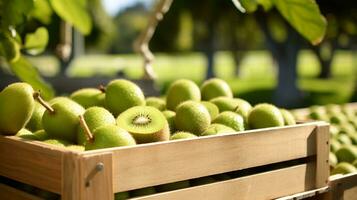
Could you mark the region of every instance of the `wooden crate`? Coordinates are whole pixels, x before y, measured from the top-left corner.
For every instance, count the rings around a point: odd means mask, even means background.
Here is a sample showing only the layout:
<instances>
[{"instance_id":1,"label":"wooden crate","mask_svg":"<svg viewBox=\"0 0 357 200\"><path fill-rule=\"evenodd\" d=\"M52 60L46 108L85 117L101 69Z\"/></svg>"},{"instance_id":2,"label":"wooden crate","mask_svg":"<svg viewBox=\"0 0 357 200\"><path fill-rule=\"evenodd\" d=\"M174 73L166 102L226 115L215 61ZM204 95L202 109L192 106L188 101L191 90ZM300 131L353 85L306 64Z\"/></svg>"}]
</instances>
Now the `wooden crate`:
<instances>
[{"instance_id":1,"label":"wooden crate","mask_svg":"<svg viewBox=\"0 0 357 200\"><path fill-rule=\"evenodd\" d=\"M7 137L0 137L0 175L21 182L55 193L60 194L63 200L99 199L104 200L112 200L114 193L179 181L218 174L304 158L308 158L306 162L241 177L224 181L136 198L149 200L160 199L238 199L250 200L271 199L327 186L329 172L328 159L329 146L328 141L328 124L321 122L313 122L278 128L274 128L246 131L239 134L214 136L183 140L146 144L130 147L111 148L80 153L48 145L35 141L26 141L13 136ZM0 186L0 194L5 191Z\"/></svg>"}]
</instances>

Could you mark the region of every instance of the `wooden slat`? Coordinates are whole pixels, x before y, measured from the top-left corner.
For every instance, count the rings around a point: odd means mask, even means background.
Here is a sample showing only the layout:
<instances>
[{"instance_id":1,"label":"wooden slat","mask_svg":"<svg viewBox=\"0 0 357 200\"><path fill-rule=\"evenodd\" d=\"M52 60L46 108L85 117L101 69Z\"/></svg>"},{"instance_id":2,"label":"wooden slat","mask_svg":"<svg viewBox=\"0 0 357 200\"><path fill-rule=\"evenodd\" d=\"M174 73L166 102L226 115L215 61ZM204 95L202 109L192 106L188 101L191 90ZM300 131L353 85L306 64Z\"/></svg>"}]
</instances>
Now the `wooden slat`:
<instances>
[{"instance_id":1,"label":"wooden slat","mask_svg":"<svg viewBox=\"0 0 357 200\"><path fill-rule=\"evenodd\" d=\"M1 199L6 200L45 200L43 199L35 196L14 188L0 183L0 195Z\"/></svg>"},{"instance_id":2,"label":"wooden slat","mask_svg":"<svg viewBox=\"0 0 357 200\"><path fill-rule=\"evenodd\" d=\"M322 122L318 126L316 130L317 154L316 161L317 159L316 172L316 188L318 188L325 187L328 183L328 178L330 173L329 160L329 124Z\"/></svg>"},{"instance_id":3,"label":"wooden slat","mask_svg":"<svg viewBox=\"0 0 357 200\"><path fill-rule=\"evenodd\" d=\"M315 163L308 163L310 164L305 164L263 173L241 178L194 187L143 197L135 198L132 200L164 200L168 199L173 200L179 200L183 199L188 200L192 199L193 200L199 199L212 200L222 199L227 200L233 199L246 200L257 200L274 199L283 196L301 192L304 191L314 189L315 185L314 181L315 179Z\"/></svg>"},{"instance_id":4,"label":"wooden slat","mask_svg":"<svg viewBox=\"0 0 357 200\"><path fill-rule=\"evenodd\" d=\"M22 141L16 137L6 137L0 136L0 175L37 187L49 191L60 194L61 190L61 175L62 155L64 153L56 148L52 148L49 146L43 146L35 143Z\"/></svg>"},{"instance_id":5,"label":"wooden slat","mask_svg":"<svg viewBox=\"0 0 357 200\"><path fill-rule=\"evenodd\" d=\"M63 173L63 183L62 200L113 200L114 196L112 178L112 157L111 153L103 153L96 155L89 155L83 156L76 154L67 153L64 158ZM96 168L98 164L102 164L103 168L99 172Z\"/></svg>"},{"instance_id":6,"label":"wooden slat","mask_svg":"<svg viewBox=\"0 0 357 200\"><path fill-rule=\"evenodd\" d=\"M218 136L208 137L196 139L166 142L154 144L150 144L118 149L94 152L95 153L110 151L113 153L113 184L114 192L124 191L172 182L216 174L258 166L315 155L316 151L316 123L312 123L280 128L274 128L248 131L241 134Z\"/></svg>"}]
</instances>

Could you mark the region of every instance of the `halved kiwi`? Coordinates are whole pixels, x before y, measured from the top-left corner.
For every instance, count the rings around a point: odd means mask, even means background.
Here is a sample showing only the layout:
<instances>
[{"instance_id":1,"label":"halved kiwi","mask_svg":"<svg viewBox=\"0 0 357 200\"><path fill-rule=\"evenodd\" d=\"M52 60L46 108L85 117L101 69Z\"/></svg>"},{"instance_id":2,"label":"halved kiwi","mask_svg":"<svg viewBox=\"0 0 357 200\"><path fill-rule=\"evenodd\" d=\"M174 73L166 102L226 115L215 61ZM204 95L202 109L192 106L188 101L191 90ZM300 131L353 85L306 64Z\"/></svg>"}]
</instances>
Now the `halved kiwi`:
<instances>
[{"instance_id":1,"label":"halved kiwi","mask_svg":"<svg viewBox=\"0 0 357 200\"><path fill-rule=\"evenodd\" d=\"M147 106L137 106L130 108L122 113L118 116L117 121L118 126L126 130L133 135L137 143L145 143L169 140L170 135L169 126L167 121L163 114L157 109L153 107Z\"/></svg>"}]
</instances>

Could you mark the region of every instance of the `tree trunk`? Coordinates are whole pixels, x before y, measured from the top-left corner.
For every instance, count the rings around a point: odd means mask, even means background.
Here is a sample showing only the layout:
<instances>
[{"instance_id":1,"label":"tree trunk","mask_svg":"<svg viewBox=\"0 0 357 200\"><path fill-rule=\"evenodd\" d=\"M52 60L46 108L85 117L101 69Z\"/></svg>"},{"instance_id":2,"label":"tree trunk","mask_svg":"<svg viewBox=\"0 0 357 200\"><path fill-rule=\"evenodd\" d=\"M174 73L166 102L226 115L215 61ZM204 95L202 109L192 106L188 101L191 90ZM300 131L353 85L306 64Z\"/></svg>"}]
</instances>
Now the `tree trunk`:
<instances>
[{"instance_id":1,"label":"tree trunk","mask_svg":"<svg viewBox=\"0 0 357 200\"><path fill-rule=\"evenodd\" d=\"M331 48L331 56L327 58L323 58L320 51L320 46L313 46L312 49L315 54L317 57L320 64L321 69L319 74L318 77L318 78L323 79L327 79L331 78L332 74L331 66L333 57L334 49L336 48L332 47Z\"/></svg>"},{"instance_id":2,"label":"tree trunk","mask_svg":"<svg viewBox=\"0 0 357 200\"><path fill-rule=\"evenodd\" d=\"M214 64L215 46L215 33L214 24L211 19L208 23L208 33L206 42L207 46L206 45L205 53L207 61L207 64L206 79L211 79L209 78L215 77L214 68Z\"/></svg>"}]
</instances>

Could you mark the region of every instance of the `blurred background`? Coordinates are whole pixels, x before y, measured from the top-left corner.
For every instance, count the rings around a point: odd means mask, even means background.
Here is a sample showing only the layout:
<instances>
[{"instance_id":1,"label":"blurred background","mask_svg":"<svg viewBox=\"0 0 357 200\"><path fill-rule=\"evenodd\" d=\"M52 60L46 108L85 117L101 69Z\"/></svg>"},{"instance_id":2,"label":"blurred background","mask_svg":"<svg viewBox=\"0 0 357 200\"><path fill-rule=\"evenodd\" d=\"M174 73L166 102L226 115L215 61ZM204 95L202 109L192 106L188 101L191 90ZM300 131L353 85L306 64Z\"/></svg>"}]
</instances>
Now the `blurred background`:
<instances>
[{"instance_id":1,"label":"blurred background","mask_svg":"<svg viewBox=\"0 0 357 200\"><path fill-rule=\"evenodd\" d=\"M164 95L168 85L176 79L187 78L199 84L208 78L217 77L224 79L230 84L235 96L245 99L254 104L262 102L272 102L279 106L289 108L303 107L315 104L342 103L357 101L357 8L355 0L317 0L321 12L325 17L328 23L325 37L319 45L313 46L290 26L276 9L272 9L267 12L260 8L254 13L240 13L233 5L231 1L211 0L174 0L169 11L159 25L149 45L156 58L152 64L157 77L153 82L155 92L147 93ZM157 0L87 0L87 6L93 24L91 32L86 37L77 31L71 32L72 44L72 53L68 59L62 59L56 53L59 43L63 42L63 25L58 15L49 15L47 24L38 19L28 22L25 28L32 30L40 24L46 26L49 34L49 41L44 53L39 56L24 55L48 81L55 77L68 77L79 80L84 85L109 80L119 76L139 81L143 75L143 60L133 49L133 43L147 25L149 17ZM2 63L0 73L0 86L13 78L7 65ZM60 78L58 82L52 82L54 88L67 84ZM58 93L71 92L58 89Z\"/></svg>"}]
</instances>

